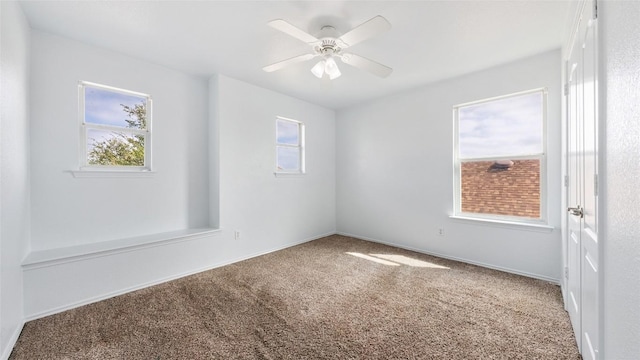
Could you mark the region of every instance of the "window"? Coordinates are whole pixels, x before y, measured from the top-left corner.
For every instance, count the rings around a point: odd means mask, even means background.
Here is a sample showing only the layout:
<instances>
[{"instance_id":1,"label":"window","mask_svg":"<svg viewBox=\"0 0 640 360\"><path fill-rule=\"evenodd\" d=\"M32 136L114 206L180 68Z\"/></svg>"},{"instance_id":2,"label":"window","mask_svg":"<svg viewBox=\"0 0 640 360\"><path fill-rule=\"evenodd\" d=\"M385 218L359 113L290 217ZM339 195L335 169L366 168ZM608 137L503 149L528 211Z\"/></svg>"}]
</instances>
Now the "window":
<instances>
[{"instance_id":1,"label":"window","mask_svg":"<svg viewBox=\"0 0 640 360\"><path fill-rule=\"evenodd\" d=\"M304 124L298 121L278 117L276 120L276 173L285 173L300 174L304 173L304 168L305 162L304 157Z\"/></svg>"},{"instance_id":2,"label":"window","mask_svg":"<svg viewBox=\"0 0 640 360\"><path fill-rule=\"evenodd\" d=\"M522 222L546 222L545 191L545 160L546 139L545 135L546 111L546 89L530 91L454 106L454 144L455 216L508 220Z\"/></svg>"},{"instance_id":3,"label":"window","mask_svg":"<svg viewBox=\"0 0 640 360\"><path fill-rule=\"evenodd\" d=\"M149 95L87 82L80 82L79 86L80 132L81 145L80 158L81 169L102 170L151 170L151 99Z\"/></svg>"}]
</instances>

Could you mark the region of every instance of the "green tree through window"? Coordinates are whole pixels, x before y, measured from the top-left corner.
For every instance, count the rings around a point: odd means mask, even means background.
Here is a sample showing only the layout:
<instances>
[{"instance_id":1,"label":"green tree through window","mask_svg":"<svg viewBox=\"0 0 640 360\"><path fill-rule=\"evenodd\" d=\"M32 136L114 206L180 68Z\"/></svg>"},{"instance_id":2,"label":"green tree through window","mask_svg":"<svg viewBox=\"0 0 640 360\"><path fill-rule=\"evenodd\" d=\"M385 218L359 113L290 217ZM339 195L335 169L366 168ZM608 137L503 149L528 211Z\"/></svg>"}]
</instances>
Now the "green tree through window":
<instances>
[{"instance_id":1,"label":"green tree through window","mask_svg":"<svg viewBox=\"0 0 640 360\"><path fill-rule=\"evenodd\" d=\"M144 166L145 154L145 139L144 135L138 134L127 134L123 132L113 132L114 136L98 141L92 137L91 149L88 153L88 164L93 165L122 166ZM134 104L133 107L121 104L122 109L127 118L125 120L128 128L137 129L146 129L146 108L143 102L140 104Z\"/></svg>"}]
</instances>

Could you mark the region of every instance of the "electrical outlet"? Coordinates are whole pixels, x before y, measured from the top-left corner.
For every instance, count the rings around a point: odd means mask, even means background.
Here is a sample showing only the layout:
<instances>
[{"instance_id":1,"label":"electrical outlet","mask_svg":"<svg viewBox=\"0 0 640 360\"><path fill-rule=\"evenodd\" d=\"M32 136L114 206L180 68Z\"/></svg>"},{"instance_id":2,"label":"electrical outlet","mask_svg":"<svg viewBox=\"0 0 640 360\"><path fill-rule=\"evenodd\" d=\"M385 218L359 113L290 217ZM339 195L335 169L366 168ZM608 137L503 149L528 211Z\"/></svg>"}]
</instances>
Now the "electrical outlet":
<instances>
[{"instance_id":1,"label":"electrical outlet","mask_svg":"<svg viewBox=\"0 0 640 360\"><path fill-rule=\"evenodd\" d=\"M439 228L437 232L437 233L439 236L443 236L445 235L444 228Z\"/></svg>"},{"instance_id":2,"label":"electrical outlet","mask_svg":"<svg viewBox=\"0 0 640 360\"><path fill-rule=\"evenodd\" d=\"M234 239L237 240L239 239L241 235L240 236L240 232L241 231L237 230L235 231L234 232Z\"/></svg>"}]
</instances>

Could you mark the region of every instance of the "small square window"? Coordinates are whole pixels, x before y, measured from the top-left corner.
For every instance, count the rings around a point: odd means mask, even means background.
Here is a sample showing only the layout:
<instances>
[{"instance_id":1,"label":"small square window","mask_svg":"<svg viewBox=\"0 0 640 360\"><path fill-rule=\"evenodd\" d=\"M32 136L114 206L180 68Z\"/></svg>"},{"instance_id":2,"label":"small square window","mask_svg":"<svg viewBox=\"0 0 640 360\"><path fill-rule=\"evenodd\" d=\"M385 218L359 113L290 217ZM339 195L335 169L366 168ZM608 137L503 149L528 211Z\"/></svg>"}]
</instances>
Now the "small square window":
<instances>
[{"instance_id":1,"label":"small square window","mask_svg":"<svg viewBox=\"0 0 640 360\"><path fill-rule=\"evenodd\" d=\"M80 159L81 169L128 170L151 170L151 99L149 95L87 82L80 82L79 89L81 146Z\"/></svg>"},{"instance_id":2,"label":"small square window","mask_svg":"<svg viewBox=\"0 0 640 360\"><path fill-rule=\"evenodd\" d=\"M278 117L276 120L276 173L304 173L304 124L298 121Z\"/></svg>"}]
</instances>

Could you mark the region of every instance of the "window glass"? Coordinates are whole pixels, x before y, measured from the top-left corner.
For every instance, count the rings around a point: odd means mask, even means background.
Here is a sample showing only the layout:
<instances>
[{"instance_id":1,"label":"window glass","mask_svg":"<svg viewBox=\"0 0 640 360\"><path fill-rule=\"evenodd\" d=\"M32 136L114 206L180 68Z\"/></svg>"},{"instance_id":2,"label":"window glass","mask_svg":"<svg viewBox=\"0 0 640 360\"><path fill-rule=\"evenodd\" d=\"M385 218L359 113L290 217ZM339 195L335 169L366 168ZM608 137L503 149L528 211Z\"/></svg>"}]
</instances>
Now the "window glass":
<instances>
[{"instance_id":1,"label":"window glass","mask_svg":"<svg viewBox=\"0 0 640 360\"><path fill-rule=\"evenodd\" d=\"M465 161L461 162L461 202L460 206L463 213L509 216L540 219L540 159L523 159L510 161ZM506 164L501 166L499 162Z\"/></svg>"},{"instance_id":2,"label":"window glass","mask_svg":"<svg viewBox=\"0 0 640 360\"><path fill-rule=\"evenodd\" d=\"M280 119L277 119L277 143L281 144L298 145L299 143L299 124L294 122Z\"/></svg>"},{"instance_id":3,"label":"window glass","mask_svg":"<svg viewBox=\"0 0 640 360\"><path fill-rule=\"evenodd\" d=\"M299 169L300 159L300 153L298 148L286 147L280 147L280 145L277 149L278 165L278 170L290 171L294 171Z\"/></svg>"},{"instance_id":4,"label":"window glass","mask_svg":"<svg viewBox=\"0 0 640 360\"><path fill-rule=\"evenodd\" d=\"M132 124L127 121L136 120L139 118L145 118L145 116L139 116L132 119L129 113L124 109L139 109L138 111L146 109L146 98L138 96L125 94L93 87L85 87L85 123L108 125L128 128L132 127L140 129L144 129L146 124L140 120Z\"/></svg>"},{"instance_id":5,"label":"window glass","mask_svg":"<svg viewBox=\"0 0 640 360\"><path fill-rule=\"evenodd\" d=\"M151 100L150 96L126 90L81 81L80 88L82 144L81 167L127 169L143 169L150 170L150 122Z\"/></svg>"},{"instance_id":6,"label":"window glass","mask_svg":"<svg viewBox=\"0 0 640 360\"><path fill-rule=\"evenodd\" d=\"M546 94L542 89L454 107L457 136L455 155L455 166L456 196L455 211L456 215L517 219L528 221L545 221L543 205L545 158L544 150L545 146L544 126L545 122Z\"/></svg>"},{"instance_id":7,"label":"window glass","mask_svg":"<svg viewBox=\"0 0 640 360\"><path fill-rule=\"evenodd\" d=\"M87 129L87 146L88 164L95 165L137 166L144 166L144 135L134 135L113 131L108 131L97 129Z\"/></svg>"},{"instance_id":8,"label":"window glass","mask_svg":"<svg viewBox=\"0 0 640 360\"><path fill-rule=\"evenodd\" d=\"M300 122L293 120L282 118L276 118L276 173L304 173L304 125Z\"/></svg>"},{"instance_id":9,"label":"window glass","mask_svg":"<svg viewBox=\"0 0 640 360\"><path fill-rule=\"evenodd\" d=\"M459 124L459 158L475 158L499 156L512 156L536 154L542 153L543 125L542 121L543 105L542 92L510 97L458 108Z\"/></svg>"}]
</instances>

